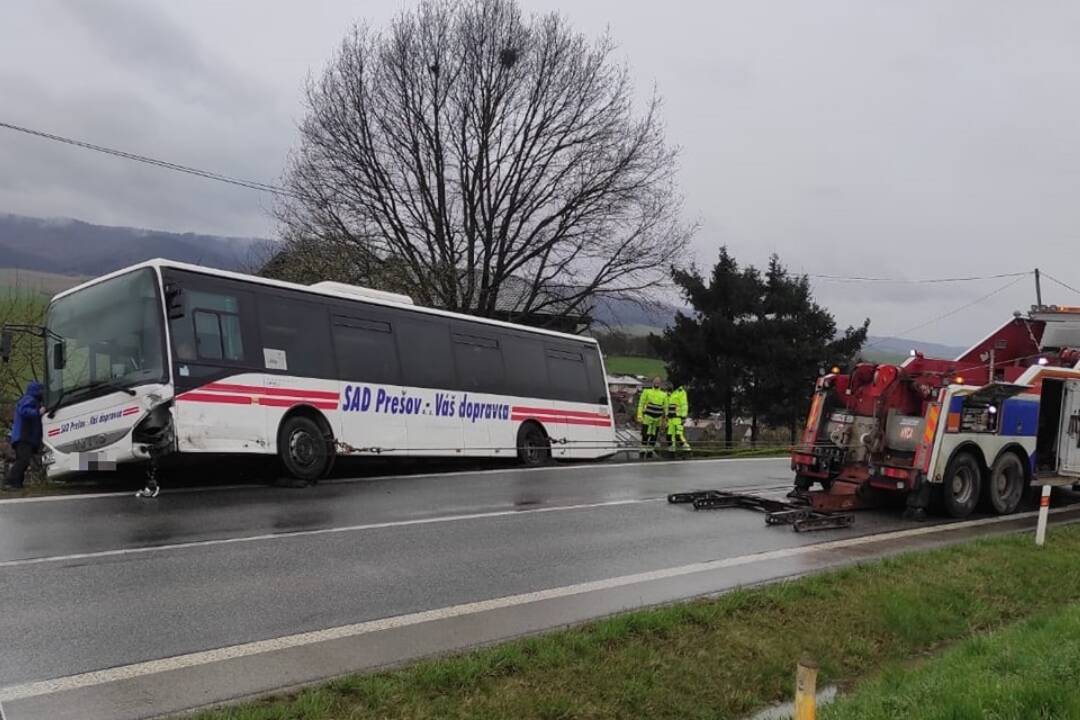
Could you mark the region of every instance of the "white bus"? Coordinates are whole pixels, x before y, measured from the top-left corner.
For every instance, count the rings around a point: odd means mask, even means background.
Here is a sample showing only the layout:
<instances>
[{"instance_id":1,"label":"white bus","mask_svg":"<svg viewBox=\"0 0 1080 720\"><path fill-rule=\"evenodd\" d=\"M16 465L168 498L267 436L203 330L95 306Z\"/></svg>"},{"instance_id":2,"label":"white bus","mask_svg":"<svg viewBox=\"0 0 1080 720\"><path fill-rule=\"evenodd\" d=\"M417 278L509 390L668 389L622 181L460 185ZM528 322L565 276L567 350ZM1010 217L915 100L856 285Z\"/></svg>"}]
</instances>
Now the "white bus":
<instances>
[{"instance_id":1,"label":"white bus","mask_svg":"<svg viewBox=\"0 0 1080 720\"><path fill-rule=\"evenodd\" d=\"M613 417L599 346L591 339L415 306L407 297L336 283L305 286L162 260L152 260L98 278L56 296L48 307L46 323L46 461L53 476L175 456L217 454L277 455L288 474L310 482L328 474L338 455L393 457L507 457L535 466L550 459L595 459L615 453Z\"/></svg>"}]
</instances>

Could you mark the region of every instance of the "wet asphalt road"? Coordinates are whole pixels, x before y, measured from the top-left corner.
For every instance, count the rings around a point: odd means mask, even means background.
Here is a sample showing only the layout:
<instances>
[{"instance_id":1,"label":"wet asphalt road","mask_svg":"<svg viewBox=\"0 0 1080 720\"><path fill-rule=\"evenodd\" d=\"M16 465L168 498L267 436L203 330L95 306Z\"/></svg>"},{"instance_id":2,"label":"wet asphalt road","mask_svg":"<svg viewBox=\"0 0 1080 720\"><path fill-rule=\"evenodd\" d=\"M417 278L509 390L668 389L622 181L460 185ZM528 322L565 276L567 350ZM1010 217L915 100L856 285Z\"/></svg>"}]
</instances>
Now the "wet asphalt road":
<instances>
[{"instance_id":1,"label":"wet asphalt road","mask_svg":"<svg viewBox=\"0 0 1080 720\"><path fill-rule=\"evenodd\" d=\"M0 614L0 687L313 630L583 582L908 527L896 513L863 513L852 530L797 535L786 528L764 528L761 515L747 511L698 512L663 502L668 492L710 488L759 489L781 494L791 481L787 460L734 460L635 465L598 464L525 471L510 470L333 482L306 489L251 487L177 491L147 502L125 495L0 502L0 583L5 611Z\"/></svg>"}]
</instances>

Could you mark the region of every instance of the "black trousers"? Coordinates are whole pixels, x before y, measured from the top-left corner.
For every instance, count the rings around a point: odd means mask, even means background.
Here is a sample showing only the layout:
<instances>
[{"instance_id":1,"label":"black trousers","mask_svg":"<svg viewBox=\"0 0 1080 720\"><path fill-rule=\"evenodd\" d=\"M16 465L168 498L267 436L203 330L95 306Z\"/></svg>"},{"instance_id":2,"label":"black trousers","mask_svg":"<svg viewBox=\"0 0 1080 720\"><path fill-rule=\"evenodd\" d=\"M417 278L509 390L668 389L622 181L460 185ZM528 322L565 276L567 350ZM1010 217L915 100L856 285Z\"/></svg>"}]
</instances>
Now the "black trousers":
<instances>
[{"instance_id":1,"label":"black trousers","mask_svg":"<svg viewBox=\"0 0 1080 720\"><path fill-rule=\"evenodd\" d=\"M9 468L8 474L6 480L6 484L16 487L23 487L26 472L31 462L33 454L33 448L30 443L21 441L13 443L13 448L15 452L16 458Z\"/></svg>"}]
</instances>

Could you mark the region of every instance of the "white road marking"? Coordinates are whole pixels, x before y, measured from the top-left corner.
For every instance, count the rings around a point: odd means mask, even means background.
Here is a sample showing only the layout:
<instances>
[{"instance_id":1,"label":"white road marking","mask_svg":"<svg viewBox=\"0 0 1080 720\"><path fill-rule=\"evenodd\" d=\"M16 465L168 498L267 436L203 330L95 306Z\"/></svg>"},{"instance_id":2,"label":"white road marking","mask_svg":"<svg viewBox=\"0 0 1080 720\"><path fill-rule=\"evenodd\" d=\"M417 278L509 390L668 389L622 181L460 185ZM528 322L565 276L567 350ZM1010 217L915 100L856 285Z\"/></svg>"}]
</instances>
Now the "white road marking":
<instances>
[{"instance_id":1,"label":"white road marking","mask_svg":"<svg viewBox=\"0 0 1080 720\"><path fill-rule=\"evenodd\" d=\"M545 513L591 509L665 501L667 498L639 498L516 510L507 510L392 521L287 532L265 534L147 546L62 555L0 561L0 569L34 565L142 554L174 550L306 537L400 527Z\"/></svg>"},{"instance_id":2,"label":"white road marking","mask_svg":"<svg viewBox=\"0 0 1080 720\"><path fill-rule=\"evenodd\" d=\"M176 670L378 632L582 594L751 564L789 558L819 552L995 524L1033 517L1038 513L1028 513L914 528L875 535L837 540L667 568L436 609L236 645L62 677L0 688L0 703L95 686ZM1071 508L1057 508L1055 512L1067 511Z\"/></svg>"},{"instance_id":3,"label":"white road marking","mask_svg":"<svg viewBox=\"0 0 1080 720\"><path fill-rule=\"evenodd\" d=\"M636 466L647 467L676 464L686 466L709 463L756 462L787 462L787 457L767 457L763 458L721 458L690 460L610 463L598 462L528 468L496 468L415 474L403 474L350 478L339 478L322 482L331 485L402 479L425 479L471 475L480 475L552 471L590 470ZM0 499L0 506L10 504L86 500L116 497L131 497L131 491L81 493ZM161 491L161 496L199 492L211 492L269 487L258 483L245 484L165 489Z\"/></svg>"},{"instance_id":4,"label":"white road marking","mask_svg":"<svg viewBox=\"0 0 1080 720\"><path fill-rule=\"evenodd\" d=\"M579 462L572 464L523 468L519 467L503 468L492 468L480 470L468 470L414 474L389 475L372 477L343 478L326 481L327 484L341 484L400 479L424 479L461 476L466 475L484 475L506 473L521 473L553 471L590 470L627 467L652 467L666 465L676 465L688 466L696 464L742 462L789 462L789 458L785 457L731 458L718 458L691 460L634 461L617 463L601 462Z\"/></svg>"}]
</instances>

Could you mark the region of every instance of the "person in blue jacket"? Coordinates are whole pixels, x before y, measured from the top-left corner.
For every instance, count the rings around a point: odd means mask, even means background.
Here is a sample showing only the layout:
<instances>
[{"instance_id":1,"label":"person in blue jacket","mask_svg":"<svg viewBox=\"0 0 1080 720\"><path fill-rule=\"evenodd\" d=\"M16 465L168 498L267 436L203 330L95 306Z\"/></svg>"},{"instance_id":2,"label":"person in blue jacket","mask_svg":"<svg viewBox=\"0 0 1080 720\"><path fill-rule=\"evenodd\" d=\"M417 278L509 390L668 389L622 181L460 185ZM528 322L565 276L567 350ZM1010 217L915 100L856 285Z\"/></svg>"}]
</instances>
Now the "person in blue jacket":
<instances>
[{"instance_id":1,"label":"person in blue jacket","mask_svg":"<svg viewBox=\"0 0 1080 720\"><path fill-rule=\"evenodd\" d=\"M15 461L10 467L3 489L8 490L22 489L24 482L25 474L30 464L33 454L41 450L43 438L42 416L46 411L43 401L44 388L38 381L31 381L28 385L25 393L16 404L10 439L16 456Z\"/></svg>"}]
</instances>

